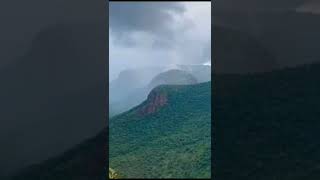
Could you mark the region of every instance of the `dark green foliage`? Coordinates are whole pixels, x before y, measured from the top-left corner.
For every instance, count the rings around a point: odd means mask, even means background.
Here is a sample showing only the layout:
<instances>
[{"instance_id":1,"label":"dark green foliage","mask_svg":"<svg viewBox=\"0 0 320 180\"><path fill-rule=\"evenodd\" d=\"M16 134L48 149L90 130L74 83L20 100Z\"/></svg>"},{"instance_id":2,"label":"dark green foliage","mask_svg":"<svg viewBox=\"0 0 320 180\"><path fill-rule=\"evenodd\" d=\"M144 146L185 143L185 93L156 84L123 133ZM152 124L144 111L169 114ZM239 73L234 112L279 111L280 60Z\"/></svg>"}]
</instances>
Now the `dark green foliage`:
<instances>
[{"instance_id":1,"label":"dark green foliage","mask_svg":"<svg viewBox=\"0 0 320 180\"><path fill-rule=\"evenodd\" d=\"M195 85L179 86L159 86L154 91L161 94L166 94L168 100L166 105L160 108L155 113L142 116L137 113L141 107L150 102L146 101L144 103L128 112L115 117L110 120L109 153L110 166L126 178L210 178L211 170L211 89L210 82Z\"/></svg>"},{"instance_id":2,"label":"dark green foliage","mask_svg":"<svg viewBox=\"0 0 320 180\"><path fill-rule=\"evenodd\" d=\"M319 116L320 118L320 87L319 83L320 77L320 65L305 65L300 68L289 69L262 74L242 75L215 75L213 89L214 105L213 107L215 123L214 127L216 148L213 152L215 159L215 171L216 179L230 180L269 180L273 179L286 180L298 180L302 179L315 180L319 179L320 145L319 141L320 133L319 129L320 125Z\"/></svg>"},{"instance_id":3,"label":"dark green foliage","mask_svg":"<svg viewBox=\"0 0 320 180\"><path fill-rule=\"evenodd\" d=\"M127 91L127 93L121 93L121 95L114 93L110 93L110 97L115 96L112 98L118 98L118 101L113 101L115 102L110 101L109 112L109 117L111 118L114 116L127 111L140 104L145 100L152 89L160 85L181 85L194 84L198 82L196 78L190 73L184 70L172 69L158 74L153 77L150 73L149 75L145 74L146 76L150 76L153 78L149 81L151 82L147 81L146 86L132 86L126 81L122 82L118 80L123 85L121 89L116 89L112 88L109 90L116 92ZM186 66L183 68L190 70L188 71L197 69L196 67ZM206 74L209 78L209 74ZM142 79L146 81L146 78ZM124 88L126 90L120 90ZM197 68L202 67L201 65ZM134 82L130 82L133 83L136 81L132 81ZM140 88L133 88L138 87Z\"/></svg>"}]
</instances>

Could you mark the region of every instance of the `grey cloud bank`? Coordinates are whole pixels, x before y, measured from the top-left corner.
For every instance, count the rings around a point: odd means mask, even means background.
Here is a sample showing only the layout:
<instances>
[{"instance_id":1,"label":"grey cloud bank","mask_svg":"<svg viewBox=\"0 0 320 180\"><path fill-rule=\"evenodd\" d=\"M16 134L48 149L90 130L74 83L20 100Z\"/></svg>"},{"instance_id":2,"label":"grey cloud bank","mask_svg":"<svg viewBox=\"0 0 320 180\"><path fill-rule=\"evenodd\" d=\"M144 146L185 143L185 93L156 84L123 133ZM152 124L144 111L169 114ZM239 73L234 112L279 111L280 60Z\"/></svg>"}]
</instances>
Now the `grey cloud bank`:
<instances>
[{"instance_id":1,"label":"grey cloud bank","mask_svg":"<svg viewBox=\"0 0 320 180\"><path fill-rule=\"evenodd\" d=\"M126 39L130 38L129 36L134 33L141 32L147 33L153 35L161 35L164 39L172 38L174 33L174 29L172 29L172 23L174 23L174 19L173 15L177 15L181 14L185 12L185 7L180 3L156 2L143 2L145 3L133 2L120 3L110 2L110 12L109 14L111 31L117 40Z\"/></svg>"},{"instance_id":2,"label":"grey cloud bank","mask_svg":"<svg viewBox=\"0 0 320 180\"><path fill-rule=\"evenodd\" d=\"M149 66L169 66L173 64L202 64L208 62L211 58L211 2L117 2L110 2L109 23L110 21L109 32L109 54L110 80L114 79L121 71L130 68L135 68Z\"/></svg>"}]
</instances>

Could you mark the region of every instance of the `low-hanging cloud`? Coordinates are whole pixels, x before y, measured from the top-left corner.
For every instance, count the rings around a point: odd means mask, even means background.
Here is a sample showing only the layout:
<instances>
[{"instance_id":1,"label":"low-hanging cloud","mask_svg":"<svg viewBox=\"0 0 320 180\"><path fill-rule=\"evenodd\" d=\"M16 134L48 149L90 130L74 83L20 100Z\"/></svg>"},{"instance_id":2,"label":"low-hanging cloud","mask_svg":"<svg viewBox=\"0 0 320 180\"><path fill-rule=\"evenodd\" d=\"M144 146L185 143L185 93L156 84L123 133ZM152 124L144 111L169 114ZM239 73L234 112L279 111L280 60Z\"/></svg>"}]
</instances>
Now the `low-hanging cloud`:
<instances>
[{"instance_id":1,"label":"low-hanging cloud","mask_svg":"<svg viewBox=\"0 0 320 180\"><path fill-rule=\"evenodd\" d=\"M150 36L154 38L154 43L160 45L164 43L169 41L174 38L175 30L173 24L176 23L173 17L181 15L185 12L185 8L182 3L159 2L143 2L145 3L129 2L124 3L122 2L111 2L110 4L109 21L112 33L117 41L122 43L122 45L135 45L135 39L139 39L141 35Z\"/></svg>"},{"instance_id":2,"label":"low-hanging cloud","mask_svg":"<svg viewBox=\"0 0 320 180\"><path fill-rule=\"evenodd\" d=\"M109 52L110 78L113 79L121 70L146 66L167 66L173 64L202 64L211 59L211 2L118 2L111 2L109 12L109 38Z\"/></svg>"}]
</instances>

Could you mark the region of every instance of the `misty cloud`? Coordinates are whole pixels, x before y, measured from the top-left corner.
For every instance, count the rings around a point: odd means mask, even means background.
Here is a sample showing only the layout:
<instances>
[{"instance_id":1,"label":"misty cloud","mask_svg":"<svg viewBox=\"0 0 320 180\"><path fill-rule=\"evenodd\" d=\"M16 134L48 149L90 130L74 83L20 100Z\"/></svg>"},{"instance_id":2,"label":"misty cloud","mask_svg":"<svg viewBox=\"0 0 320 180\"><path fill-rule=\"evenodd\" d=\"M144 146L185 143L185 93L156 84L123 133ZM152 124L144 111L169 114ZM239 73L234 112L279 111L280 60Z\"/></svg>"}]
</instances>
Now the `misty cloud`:
<instances>
[{"instance_id":1,"label":"misty cloud","mask_svg":"<svg viewBox=\"0 0 320 180\"><path fill-rule=\"evenodd\" d=\"M110 2L109 17L109 53L110 79L114 79L120 71L130 68L137 68L147 66L169 66L173 64L203 64L211 59L211 2L118 2Z\"/></svg>"},{"instance_id":2,"label":"misty cloud","mask_svg":"<svg viewBox=\"0 0 320 180\"><path fill-rule=\"evenodd\" d=\"M154 45L168 44L174 38L175 30L173 24L175 24L175 16L181 16L185 12L185 8L182 3L154 2L146 2L142 3L136 2L125 2L127 3L119 2L110 2L110 9L109 16L110 22L111 32L115 37L118 42L120 41L124 45L135 45L136 39L140 39L142 35L143 36L147 36L152 39L153 37Z\"/></svg>"}]
</instances>

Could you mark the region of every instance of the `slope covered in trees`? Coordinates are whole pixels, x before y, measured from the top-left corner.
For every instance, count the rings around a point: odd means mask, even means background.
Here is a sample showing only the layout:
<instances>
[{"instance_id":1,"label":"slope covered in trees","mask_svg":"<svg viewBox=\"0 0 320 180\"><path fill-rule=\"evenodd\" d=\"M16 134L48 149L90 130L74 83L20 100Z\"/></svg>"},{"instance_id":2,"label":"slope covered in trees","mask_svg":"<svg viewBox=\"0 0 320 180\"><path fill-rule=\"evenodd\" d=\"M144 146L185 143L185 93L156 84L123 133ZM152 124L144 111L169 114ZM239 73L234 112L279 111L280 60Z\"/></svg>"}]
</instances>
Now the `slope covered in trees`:
<instances>
[{"instance_id":1,"label":"slope covered in trees","mask_svg":"<svg viewBox=\"0 0 320 180\"><path fill-rule=\"evenodd\" d=\"M211 168L211 82L192 85L183 85L159 86L150 93L147 100L135 108L110 120L109 153L110 166L126 178L210 178Z\"/></svg>"}]
</instances>

